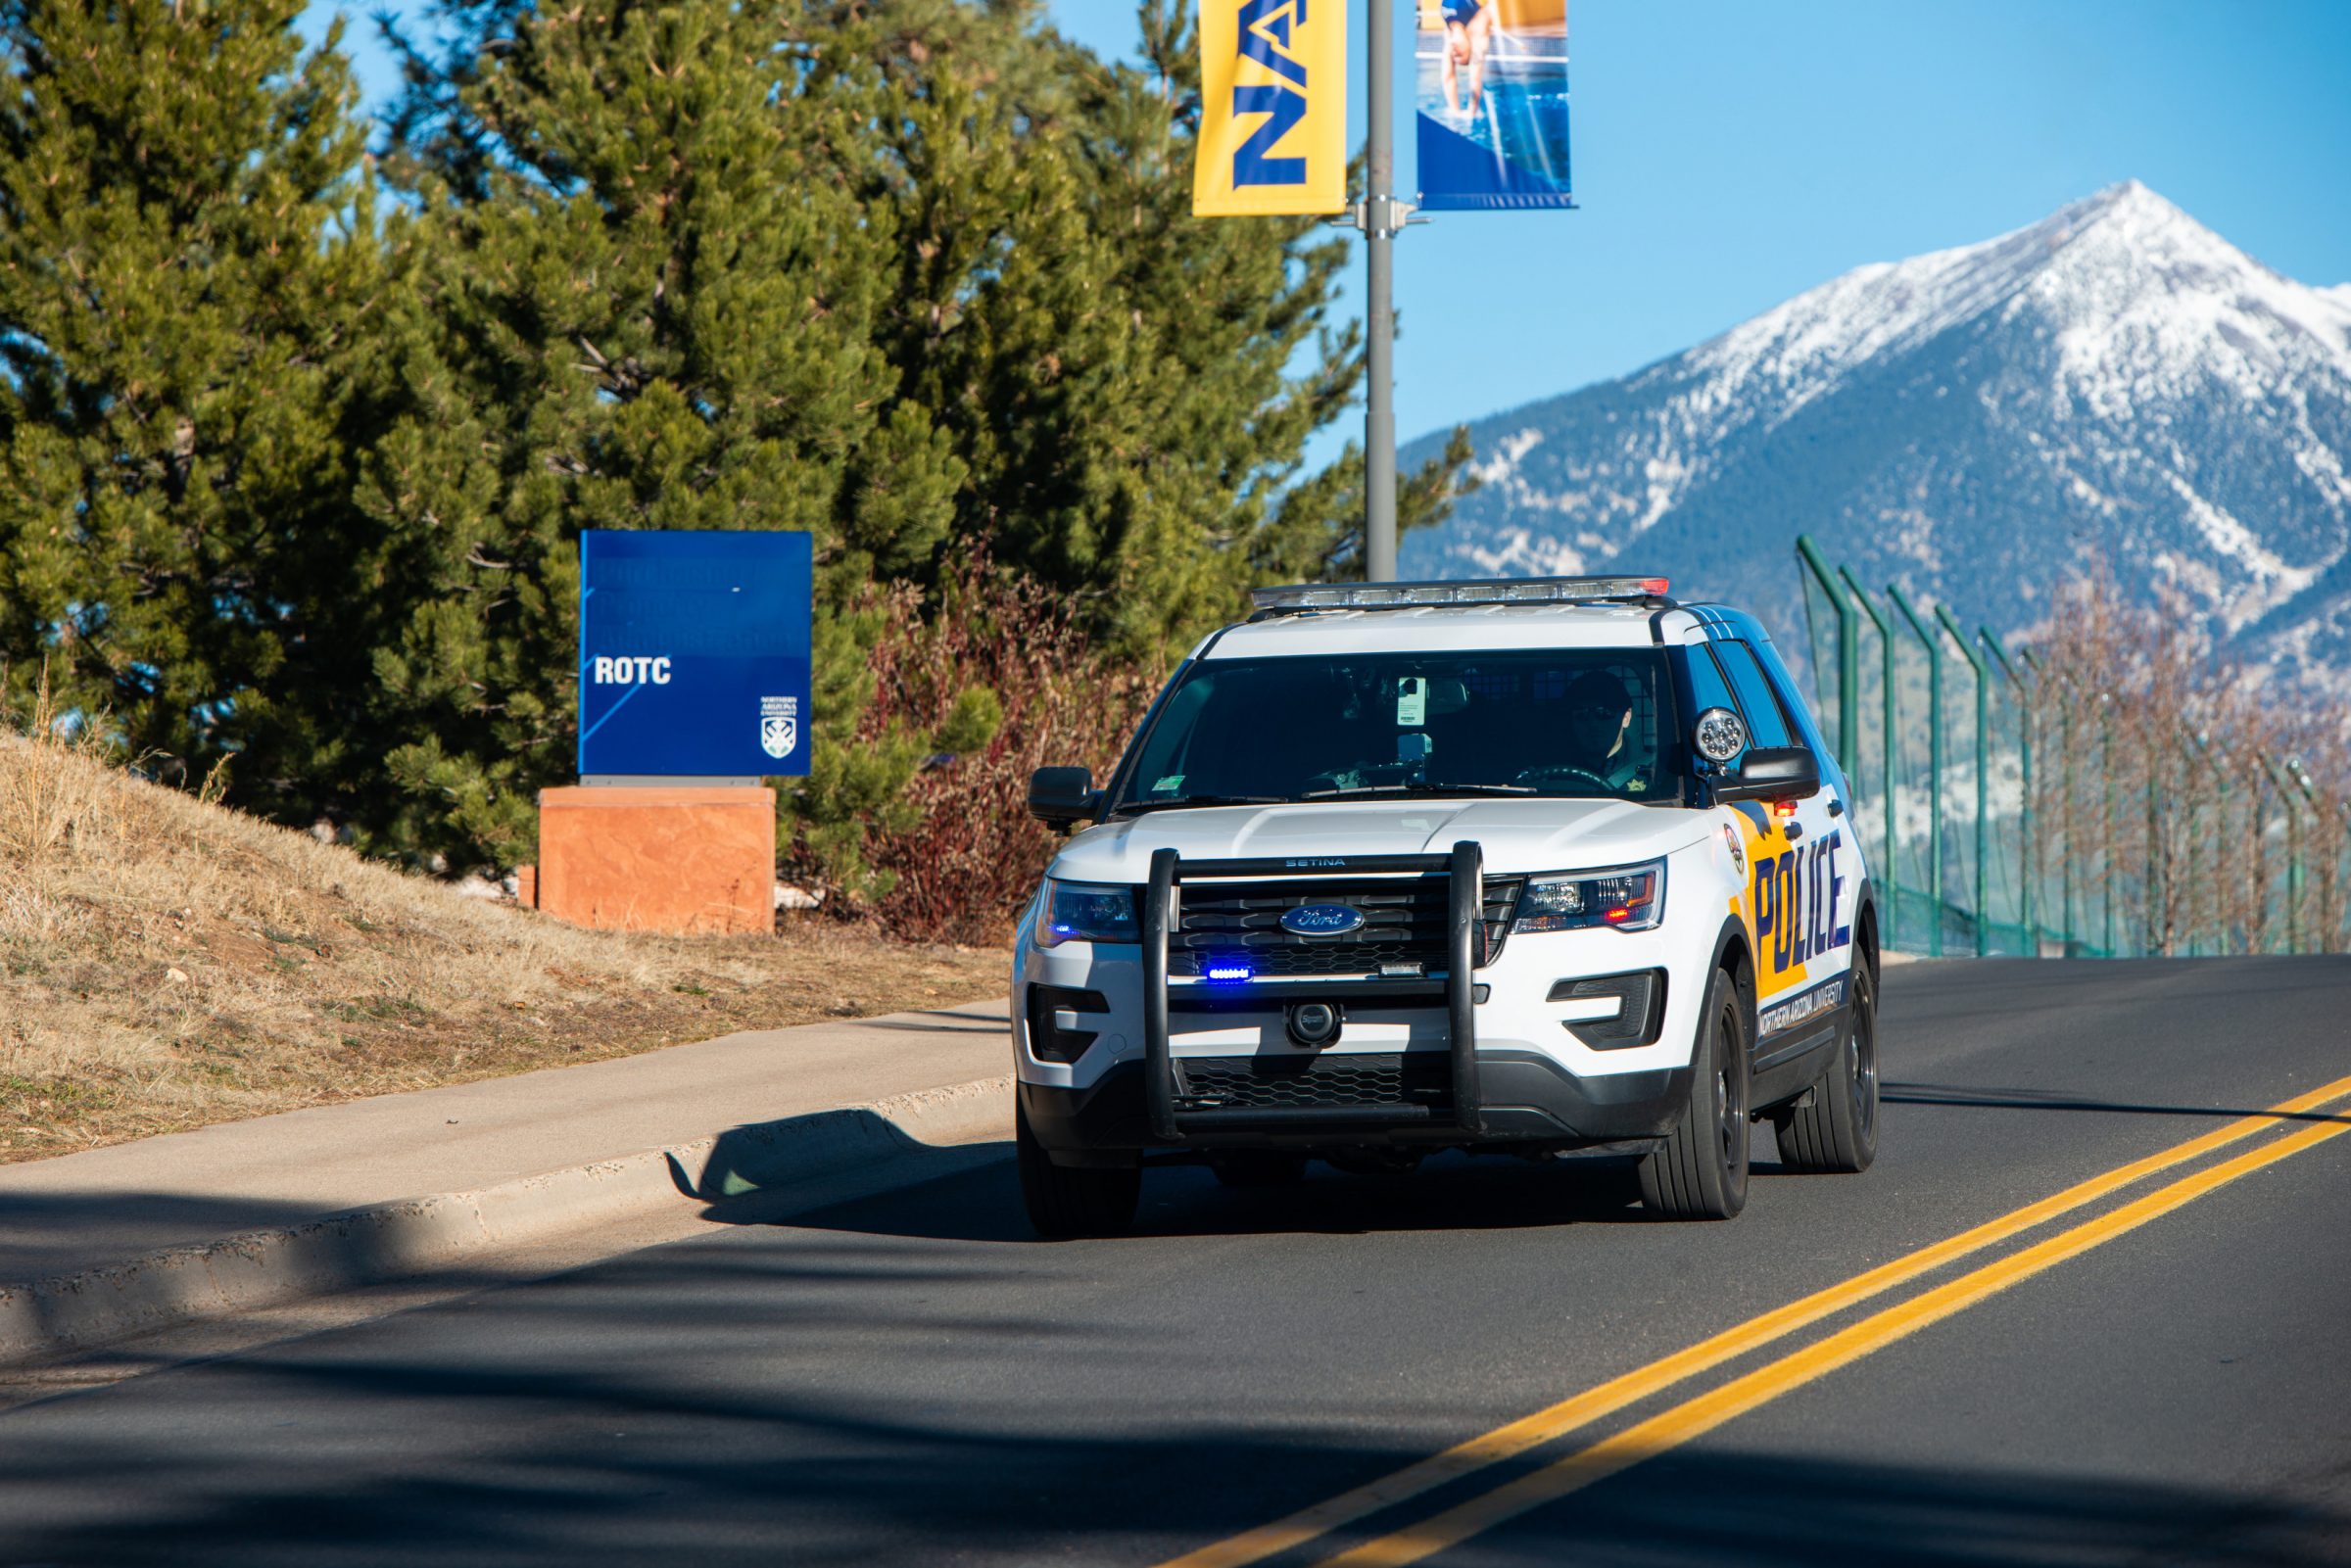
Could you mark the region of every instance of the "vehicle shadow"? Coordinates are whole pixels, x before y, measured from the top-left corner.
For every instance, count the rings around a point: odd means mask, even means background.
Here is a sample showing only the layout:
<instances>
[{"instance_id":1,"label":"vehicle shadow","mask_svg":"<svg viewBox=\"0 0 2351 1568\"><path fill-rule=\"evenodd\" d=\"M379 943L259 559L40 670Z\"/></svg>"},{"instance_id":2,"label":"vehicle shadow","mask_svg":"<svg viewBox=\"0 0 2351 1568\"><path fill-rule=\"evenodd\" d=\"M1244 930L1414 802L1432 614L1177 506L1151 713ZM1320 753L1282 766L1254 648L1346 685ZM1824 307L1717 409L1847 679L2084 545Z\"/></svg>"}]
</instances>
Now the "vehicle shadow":
<instances>
[{"instance_id":1,"label":"vehicle shadow","mask_svg":"<svg viewBox=\"0 0 2351 1568\"><path fill-rule=\"evenodd\" d=\"M1317 1162L1301 1181L1277 1185L1224 1187L1209 1166L1189 1160L1154 1160L1146 1167L1141 1205L1130 1236L1142 1237L1367 1234L1437 1230L1467 1232L1543 1228L1573 1224L1647 1223L1632 1164L1613 1161L1526 1162L1512 1158L1445 1154L1408 1174L1351 1174ZM905 1174L889 1196L814 1206L791 1189L713 1203L703 1216L721 1224L792 1226L920 1240L1027 1243L1038 1240L1021 1209L1011 1144L999 1142L932 1152L929 1163L937 1175ZM952 1183L965 1193L985 1182L997 1201L982 1204L909 1201L915 1184ZM914 1173L926 1167L920 1152L899 1168ZM1754 1173L1767 1176L1778 1167L1758 1161Z\"/></svg>"}]
</instances>

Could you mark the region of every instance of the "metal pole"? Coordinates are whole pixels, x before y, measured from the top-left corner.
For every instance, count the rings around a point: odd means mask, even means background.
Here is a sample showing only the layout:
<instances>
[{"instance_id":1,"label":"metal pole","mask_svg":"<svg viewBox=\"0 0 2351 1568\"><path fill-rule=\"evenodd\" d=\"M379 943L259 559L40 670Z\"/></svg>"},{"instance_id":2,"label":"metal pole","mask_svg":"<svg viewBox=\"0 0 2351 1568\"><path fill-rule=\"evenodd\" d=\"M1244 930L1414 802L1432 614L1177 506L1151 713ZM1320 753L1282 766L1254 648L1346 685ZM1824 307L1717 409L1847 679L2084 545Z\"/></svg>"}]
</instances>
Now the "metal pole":
<instances>
[{"instance_id":1,"label":"metal pole","mask_svg":"<svg viewBox=\"0 0 2351 1568\"><path fill-rule=\"evenodd\" d=\"M1998 638L1986 627L1979 627L1979 637L1998 663L2012 689L2018 708L2018 734L2020 756L2021 805L2020 894L2028 956L2040 957L2038 916L2039 863L2035 797L2032 734L2036 718L2022 677Z\"/></svg>"},{"instance_id":2,"label":"metal pole","mask_svg":"<svg viewBox=\"0 0 2351 1568\"><path fill-rule=\"evenodd\" d=\"M1841 767L1850 775L1858 769L1857 700L1858 631L1854 614L1809 535L1799 535L1796 546L1802 565L1810 572L1837 614L1838 715L1837 755Z\"/></svg>"},{"instance_id":3,"label":"metal pole","mask_svg":"<svg viewBox=\"0 0 2351 1568\"><path fill-rule=\"evenodd\" d=\"M1929 956L1941 956L1943 947L1943 905L1941 843L1943 786L1942 689L1940 641L1897 586L1890 584L1886 590L1924 646L1929 661L1930 736L1929 900L1933 913L1929 935Z\"/></svg>"},{"instance_id":4,"label":"metal pole","mask_svg":"<svg viewBox=\"0 0 2351 1568\"><path fill-rule=\"evenodd\" d=\"M2171 926L2165 888L2165 863L2162 853L2160 801L2160 751L2151 745L2147 750L2144 797L2148 840L2146 849L2147 947L2150 956L2171 956Z\"/></svg>"},{"instance_id":5,"label":"metal pole","mask_svg":"<svg viewBox=\"0 0 2351 1568\"><path fill-rule=\"evenodd\" d=\"M2060 861L2061 892L2061 922L2060 942L2062 955L2071 958L2076 939L2077 920L2074 863L2079 844L2075 822L2075 759L2073 743L2073 718L2074 689L2069 681L2060 711L2061 805L2061 831L2064 846Z\"/></svg>"},{"instance_id":6,"label":"metal pole","mask_svg":"<svg viewBox=\"0 0 2351 1568\"><path fill-rule=\"evenodd\" d=\"M2303 879L2303 870L2300 851L2299 816L2294 794L2265 752L2258 759L2263 770L2268 776L2285 810L2287 866L2286 886L2286 954L2295 954L2301 951L2299 911Z\"/></svg>"},{"instance_id":7,"label":"metal pole","mask_svg":"<svg viewBox=\"0 0 2351 1568\"><path fill-rule=\"evenodd\" d=\"M1848 567L1841 566L1838 572L1859 607L1868 617L1881 640L1883 667L1882 684L1882 797L1879 808L1883 816L1884 867L1888 892L1884 945L1891 950L1897 945L1900 901L1895 816L1895 778L1897 706L1895 678L1896 656L1890 623L1864 593Z\"/></svg>"},{"instance_id":8,"label":"metal pole","mask_svg":"<svg viewBox=\"0 0 2351 1568\"><path fill-rule=\"evenodd\" d=\"M2230 827L2231 786L2229 777L2204 732L2187 732L2188 736L2214 778L2217 830L2211 840L2215 847L2215 884L2221 887L2234 887L2230 875L2232 841ZM2221 907L2216 931L2216 945L2223 954L2228 953L2230 938L2226 907Z\"/></svg>"},{"instance_id":9,"label":"metal pole","mask_svg":"<svg viewBox=\"0 0 2351 1568\"><path fill-rule=\"evenodd\" d=\"M1984 659L1973 649L1960 627L1944 605L1938 605L1935 613L1973 671L1975 683L1975 798L1973 892L1976 957L1990 955L1988 852L1989 842L1989 702L1988 672Z\"/></svg>"},{"instance_id":10,"label":"metal pole","mask_svg":"<svg viewBox=\"0 0 2351 1568\"><path fill-rule=\"evenodd\" d=\"M2311 923L2314 952L2329 951L2333 923L2332 910L2335 888L2335 869L2330 856L2322 875L2319 906ZM2311 812L2312 841L2315 848L2325 825L2326 810L2311 780L2297 755L2289 755L2284 762L2286 773L2295 783Z\"/></svg>"},{"instance_id":11,"label":"metal pole","mask_svg":"<svg viewBox=\"0 0 2351 1568\"><path fill-rule=\"evenodd\" d=\"M1397 573L1396 451L1393 400L1393 241L1402 219L1395 203L1392 110L1393 0L1368 0L1367 200L1364 216L1367 263L1367 376L1365 459L1367 543L1366 553L1367 581L1394 581Z\"/></svg>"},{"instance_id":12,"label":"metal pole","mask_svg":"<svg viewBox=\"0 0 2351 1568\"><path fill-rule=\"evenodd\" d=\"M2296 784L2309 811L2312 830L2310 839L2315 845L2323 825L2323 813L2314 787L2297 755L2288 755L2283 764L2286 774ZM2310 951L2326 952L2326 942L2319 929L2326 912L2327 894L2323 889L2320 902L2321 907L2307 927L2313 939ZM2297 849L2292 865L2293 877L2297 887L2306 886L2301 855ZM2332 881L2330 874L2325 881Z\"/></svg>"},{"instance_id":13,"label":"metal pole","mask_svg":"<svg viewBox=\"0 0 2351 1568\"><path fill-rule=\"evenodd\" d=\"M2116 957L2114 907L2113 902L2115 870L2116 795L2112 765L2110 694L2099 692L2099 716L2101 736L2100 767L2103 778L2102 861L2101 891L2103 957Z\"/></svg>"}]
</instances>

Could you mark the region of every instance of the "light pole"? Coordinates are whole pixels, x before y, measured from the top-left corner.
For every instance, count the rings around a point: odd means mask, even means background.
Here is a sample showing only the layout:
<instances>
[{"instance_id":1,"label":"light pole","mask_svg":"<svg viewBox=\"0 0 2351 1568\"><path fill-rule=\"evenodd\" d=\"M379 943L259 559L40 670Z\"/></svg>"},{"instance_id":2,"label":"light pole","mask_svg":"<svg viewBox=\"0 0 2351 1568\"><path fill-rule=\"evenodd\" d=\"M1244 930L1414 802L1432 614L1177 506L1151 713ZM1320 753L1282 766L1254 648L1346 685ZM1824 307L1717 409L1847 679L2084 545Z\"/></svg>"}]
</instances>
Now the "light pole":
<instances>
[{"instance_id":1,"label":"light pole","mask_svg":"<svg viewBox=\"0 0 2351 1568\"><path fill-rule=\"evenodd\" d=\"M1367 581L1394 581L1397 572L1396 451L1393 399L1393 242L1410 212L1395 201L1392 110L1393 0L1368 0L1367 197L1358 221L1367 241L1367 322L1366 442L1365 459Z\"/></svg>"}]
</instances>

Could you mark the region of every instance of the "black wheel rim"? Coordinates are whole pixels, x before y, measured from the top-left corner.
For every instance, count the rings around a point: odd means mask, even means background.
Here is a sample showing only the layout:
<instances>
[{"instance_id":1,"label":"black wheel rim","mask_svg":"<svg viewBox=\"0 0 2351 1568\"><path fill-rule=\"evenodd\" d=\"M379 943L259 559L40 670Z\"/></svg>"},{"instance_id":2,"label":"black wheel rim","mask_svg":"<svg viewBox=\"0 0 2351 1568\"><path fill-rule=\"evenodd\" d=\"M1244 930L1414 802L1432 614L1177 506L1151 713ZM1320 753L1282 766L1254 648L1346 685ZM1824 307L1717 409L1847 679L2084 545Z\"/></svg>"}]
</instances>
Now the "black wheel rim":
<instances>
[{"instance_id":1,"label":"black wheel rim","mask_svg":"<svg viewBox=\"0 0 2351 1568\"><path fill-rule=\"evenodd\" d=\"M1847 1043L1847 1069L1851 1084L1856 1125L1865 1140L1874 1134L1874 1123L1879 1098L1878 1072L1874 1044L1874 1016L1868 1005L1868 994L1864 991Z\"/></svg>"},{"instance_id":2,"label":"black wheel rim","mask_svg":"<svg viewBox=\"0 0 2351 1568\"><path fill-rule=\"evenodd\" d=\"M1745 1074L1734 1076L1729 1069L1737 1054L1744 1050L1737 1008L1727 1001L1718 1020L1718 1047L1716 1092L1722 1159L1725 1169L1736 1169L1742 1162L1742 1140L1748 1126Z\"/></svg>"}]
</instances>

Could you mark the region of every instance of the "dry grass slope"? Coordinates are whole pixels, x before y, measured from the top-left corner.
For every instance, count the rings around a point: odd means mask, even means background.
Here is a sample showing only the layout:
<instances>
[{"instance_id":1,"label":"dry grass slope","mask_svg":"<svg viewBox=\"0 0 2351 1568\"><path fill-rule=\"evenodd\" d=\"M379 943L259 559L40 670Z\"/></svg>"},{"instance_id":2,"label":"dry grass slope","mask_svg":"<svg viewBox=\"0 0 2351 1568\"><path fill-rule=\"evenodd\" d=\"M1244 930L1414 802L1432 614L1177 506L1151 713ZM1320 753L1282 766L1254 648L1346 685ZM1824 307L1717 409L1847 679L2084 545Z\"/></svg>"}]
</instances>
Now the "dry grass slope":
<instances>
[{"instance_id":1,"label":"dry grass slope","mask_svg":"<svg viewBox=\"0 0 2351 1568\"><path fill-rule=\"evenodd\" d=\"M729 1031L961 1001L1001 992L1004 963L994 951L889 943L868 930L810 922L780 937L672 938L579 930L398 871L111 768L92 745L0 732L0 1162L41 1158L92 1145L331 1101L614 1056Z\"/></svg>"}]
</instances>

